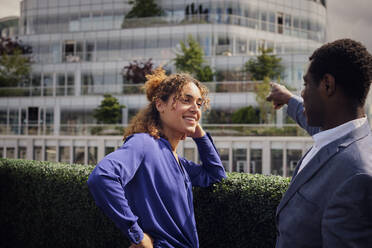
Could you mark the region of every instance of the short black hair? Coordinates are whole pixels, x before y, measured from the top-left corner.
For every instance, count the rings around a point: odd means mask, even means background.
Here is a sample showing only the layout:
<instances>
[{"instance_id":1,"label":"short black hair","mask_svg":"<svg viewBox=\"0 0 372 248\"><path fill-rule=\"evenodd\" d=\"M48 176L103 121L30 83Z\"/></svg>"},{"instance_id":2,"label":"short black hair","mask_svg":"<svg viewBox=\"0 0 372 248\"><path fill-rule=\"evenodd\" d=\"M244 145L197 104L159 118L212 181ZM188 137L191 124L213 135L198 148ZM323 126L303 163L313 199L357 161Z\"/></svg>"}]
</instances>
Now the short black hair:
<instances>
[{"instance_id":1,"label":"short black hair","mask_svg":"<svg viewBox=\"0 0 372 248\"><path fill-rule=\"evenodd\" d=\"M328 73L332 75L335 79L336 85L340 85L345 95L347 96L359 106L363 106L365 102L370 86L372 78L372 56L361 43L350 39L340 39L322 46L316 50L314 52L309 58L311 62L309 69L309 71L317 84L319 84L324 75Z\"/></svg>"}]
</instances>

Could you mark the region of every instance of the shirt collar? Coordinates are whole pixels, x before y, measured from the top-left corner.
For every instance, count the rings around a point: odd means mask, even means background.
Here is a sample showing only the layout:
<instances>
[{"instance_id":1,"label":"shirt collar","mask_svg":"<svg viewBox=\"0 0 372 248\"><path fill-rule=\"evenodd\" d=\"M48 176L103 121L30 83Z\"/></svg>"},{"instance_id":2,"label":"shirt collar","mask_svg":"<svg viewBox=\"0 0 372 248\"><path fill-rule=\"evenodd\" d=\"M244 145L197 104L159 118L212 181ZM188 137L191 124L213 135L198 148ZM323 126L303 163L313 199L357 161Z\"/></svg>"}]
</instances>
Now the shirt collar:
<instances>
[{"instance_id":1,"label":"shirt collar","mask_svg":"<svg viewBox=\"0 0 372 248\"><path fill-rule=\"evenodd\" d=\"M318 148L318 149L326 145L343 136L347 134L353 130L361 126L367 121L367 117L363 117L361 118L355 119L347 122L343 124L328 130L322 131L314 135L313 134L314 143L314 147Z\"/></svg>"}]
</instances>

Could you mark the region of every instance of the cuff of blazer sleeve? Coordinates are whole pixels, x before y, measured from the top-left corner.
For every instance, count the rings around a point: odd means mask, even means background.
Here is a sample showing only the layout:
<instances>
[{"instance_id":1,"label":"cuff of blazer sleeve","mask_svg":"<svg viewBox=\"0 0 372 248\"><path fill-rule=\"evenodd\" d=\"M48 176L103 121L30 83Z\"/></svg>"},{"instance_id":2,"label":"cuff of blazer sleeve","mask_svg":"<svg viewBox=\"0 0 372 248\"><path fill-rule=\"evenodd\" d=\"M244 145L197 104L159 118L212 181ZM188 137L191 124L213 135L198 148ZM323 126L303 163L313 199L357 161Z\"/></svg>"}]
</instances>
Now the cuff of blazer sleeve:
<instances>
[{"instance_id":1,"label":"cuff of blazer sleeve","mask_svg":"<svg viewBox=\"0 0 372 248\"><path fill-rule=\"evenodd\" d=\"M144 234L142 230L139 226L137 222L135 222L128 230L128 237L132 243L139 244L142 240L144 236Z\"/></svg>"},{"instance_id":2,"label":"cuff of blazer sleeve","mask_svg":"<svg viewBox=\"0 0 372 248\"><path fill-rule=\"evenodd\" d=\"M295 95L291 97L288 102L287 114L290 116L296 116L297 110L298 109L298 105L302 103L303 101L304 100L300 97Z\"/></svg>"}]
</instances>

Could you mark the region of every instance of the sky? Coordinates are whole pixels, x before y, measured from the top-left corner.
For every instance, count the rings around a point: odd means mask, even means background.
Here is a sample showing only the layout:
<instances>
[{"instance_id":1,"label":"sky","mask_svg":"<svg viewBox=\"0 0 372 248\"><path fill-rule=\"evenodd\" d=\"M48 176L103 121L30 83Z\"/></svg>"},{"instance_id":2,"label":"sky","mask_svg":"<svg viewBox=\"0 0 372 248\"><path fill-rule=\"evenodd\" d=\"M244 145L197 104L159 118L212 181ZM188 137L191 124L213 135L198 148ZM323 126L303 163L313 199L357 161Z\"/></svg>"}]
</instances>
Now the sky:
<instances>
[{"instance_id":1,"label":"sky","mask_svg":"<svg viewBox=\"0 0 372 248\"><path fill-rule=\"evenodd\" d=\"M327 31L327 41L332 41L341 38L350 38L362 42L372 54L372 0L327 0L327 19L328 24ZM2 17L14 15L19 16L19 4L20 0L0 0L0 18Z\"/></svg>"}]
</instances>

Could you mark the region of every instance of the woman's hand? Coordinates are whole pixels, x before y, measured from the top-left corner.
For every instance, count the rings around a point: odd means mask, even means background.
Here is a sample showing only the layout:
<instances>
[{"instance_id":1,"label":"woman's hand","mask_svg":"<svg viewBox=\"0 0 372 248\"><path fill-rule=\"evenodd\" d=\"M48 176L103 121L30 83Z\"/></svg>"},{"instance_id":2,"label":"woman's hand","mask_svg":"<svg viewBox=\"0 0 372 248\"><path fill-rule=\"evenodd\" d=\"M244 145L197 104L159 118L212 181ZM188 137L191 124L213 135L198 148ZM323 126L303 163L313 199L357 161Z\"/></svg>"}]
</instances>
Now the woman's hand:
<instances>
[{"instance_id":1,"label":"woman's hand","mask_svg":"<svg viewBox=\"0 0 372 248\"><path fill-rule=\"evenodd\" d=\"M204 136L205 135L205 131L202 128L199 123L198 123L195 129L195 132L194 133L190 133L189 132L188 137L195 138L199 138Z\"/></svg>"},{"instance_id":2,"label":"woman's hand","mask_svg":"<svg viewBox=\"0 0 372 248\"><path fill-rule=\"evenodd\" d=\"M133 242L129 248L153 248L153 240L148 234L144 233L144 237L143 238L139 244L133 244Z\"/></svg>"}]
</instances>

